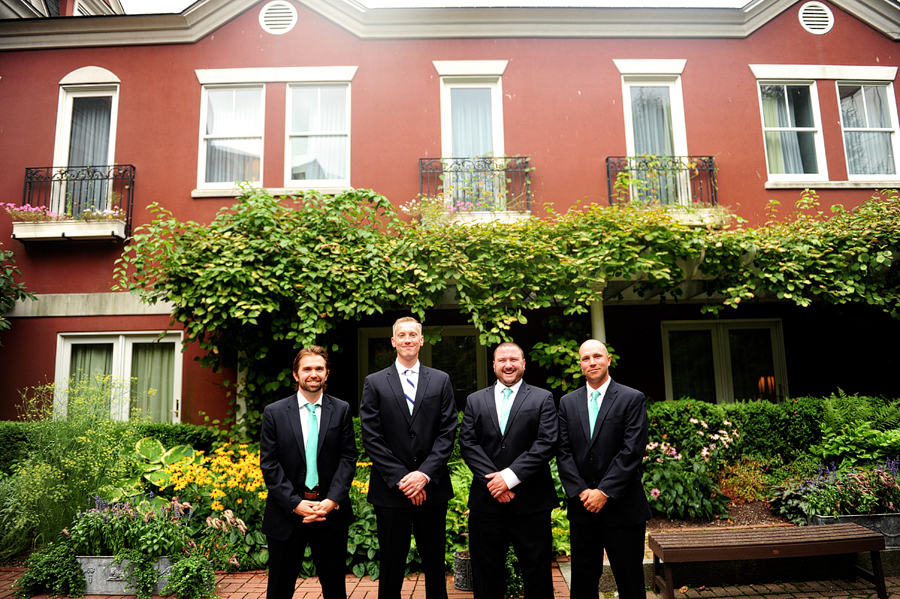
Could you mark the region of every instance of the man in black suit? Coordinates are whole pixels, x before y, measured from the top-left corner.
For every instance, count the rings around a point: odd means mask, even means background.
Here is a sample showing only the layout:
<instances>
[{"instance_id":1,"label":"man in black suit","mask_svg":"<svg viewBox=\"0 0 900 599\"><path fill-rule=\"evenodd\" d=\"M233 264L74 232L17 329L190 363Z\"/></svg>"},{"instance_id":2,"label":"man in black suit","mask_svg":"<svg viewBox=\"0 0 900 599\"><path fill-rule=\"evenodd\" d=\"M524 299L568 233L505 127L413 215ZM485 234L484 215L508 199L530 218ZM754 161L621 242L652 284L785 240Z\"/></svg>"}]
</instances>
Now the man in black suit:
<instances>
[{"instance_id":1,"label":"man in black suit","mask_svg":"<svg viewBox=\"0 0 900 599\"><path fill-rule=\"evenodd\" d=\"M525 368L524 352L517 344L507 342L499 345L494 352L493 368L498 380L495 385L469 395L460 431L460 453L474 474L469 496L469 538L475 599L505 599L505 559L511 541L522 571L525 596L531 599L553 599L551 565L552 555L551 512L559 503L548 463L555 453L558 430L557 414L552 395L549 391L533 387L522 381Z\"/></svg>"},{"instance_id":2,"label":"man in black suit","mask_svg":"<svg viewBox=\"0 0 900 599\"><path fill-rule=\"evenodd\" d=\"M347 599L345 577L348 529L354 517L348 493L355 473L357 456L353 426L348 403L324 393L329 368L327 351L318 345L300 349L293 363L293 375L298 387L297 393L267 406L264 410L260 444L260 464L268 491L262 531L267 536L269 553L267 599L289 599L293 596L305 549L309 545L325 599Z\"/></svg>"},{"instance_id":3,"label":"man in black suit","mask_svg":"<svg viewBox=\"0 0 900 599\"><path fill-rule=\"evenodd\" d=\"M572 599L596 599L603 566L603 554L605 548L616 582L620 599L645 599L643 560L645 528L651 512L641 481L641 466L648 437L648 421L645 397L641 392L618 384L609 377L610 356L605 345L595 339L583 343L579 352L581 368L588 385L562 397L559 409L560 439L558 453L559 475L568 497L568 515L571 532Z\"/></svg>"},{"instance_id":4,"label":"man in black suit","mask_svg":"<svg viewBox=\"0 0 900 599\"><path fill-rule=\"evenodd\" d=\"M397 319L393 326L391 342L397 353L397 360L389 367L366 377L361 400L360 411L363 444L372 462L368 497L375 510L380 551L379 599L399 599L412 533L421 557L428 599L447 599L444 553L445 555L447 504L453 493L447 465L455 438L458 420L451 383L447 373L420 365L417 355L424 342L421 324L411 317Z\"/></svg>"}]
</instances>

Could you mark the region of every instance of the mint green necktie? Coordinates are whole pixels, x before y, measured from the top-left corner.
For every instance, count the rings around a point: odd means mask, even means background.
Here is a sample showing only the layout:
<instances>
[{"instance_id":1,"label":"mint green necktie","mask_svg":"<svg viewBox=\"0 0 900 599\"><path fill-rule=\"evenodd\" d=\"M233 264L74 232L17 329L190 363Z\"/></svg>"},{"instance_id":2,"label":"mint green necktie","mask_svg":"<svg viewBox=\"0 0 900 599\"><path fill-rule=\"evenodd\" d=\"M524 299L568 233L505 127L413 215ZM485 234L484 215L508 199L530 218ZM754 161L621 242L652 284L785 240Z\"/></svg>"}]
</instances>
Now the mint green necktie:
<instances>
[{"instance_id":1,"label":"mint green necktie","mask_svg":"<svg viewBox=\"0 0 900 599\"><path fill-rule=\"evenodd\" d=\"M588 406L590 427L590 436L593 437L594 430L599 410L599 404L598 399L600 395L599 390L593 390L590 399Z\"/></svg>"},{"instance_id":2,"label":"mint green necktie","mask_svg":"<svg viewBox=\"0 0 900 599\"><path fill-rule=\"evenodd\" d=\"M502 395L500 417L500 426L501 434L505 434L505 430L508 420L511 408L511 404L512 402L510 398L512 394L512 390L509 388L505 388L501 391Z\"/></svg>"},{"instance_id":3,"label":"mint green necktie","mask_svg":"<svg viewBox=\"0 0 900 599\"><path fill-rule=\"evenodd\" d=\"M309 411L306 444L305 442L306 461L307 469L305 483L306 487L311 490L315 488L318 484L317 460L318 424L315 412L315 404L307 403L306 407Z\"/></svg>"}]
</instances>

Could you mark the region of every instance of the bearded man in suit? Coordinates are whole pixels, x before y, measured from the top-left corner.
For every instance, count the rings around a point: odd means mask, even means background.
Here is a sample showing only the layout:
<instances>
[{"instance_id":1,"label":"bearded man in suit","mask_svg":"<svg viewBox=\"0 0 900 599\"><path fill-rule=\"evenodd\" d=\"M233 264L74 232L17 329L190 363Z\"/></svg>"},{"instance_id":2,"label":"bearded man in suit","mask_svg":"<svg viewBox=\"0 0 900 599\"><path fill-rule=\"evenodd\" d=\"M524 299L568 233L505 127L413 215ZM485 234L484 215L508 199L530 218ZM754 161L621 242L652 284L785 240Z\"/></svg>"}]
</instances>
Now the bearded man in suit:
<instances>
[{"instance_id":1,"label":"bearded man in suit","mask_svg":"<svg viewBox=\"0 0 900 599\"><path fill-rule=\"evenodd\" d=\"M374 505L380 550L379 599L399 599L412 535L422 560L427 599L447 599L445 568L446 519L447 505L453 493L447 465L455 439L458 420L450 377L444 372L421 365L418 358L424 340L421 324L412 317L402 317L393 324L391 342L397 353L396 362L387 368L366 377L360 407L360 415L363 444L372 462L368 500Z\"/></svg>"},{"instance_id":2,"label":"bearded man in suit","mask_svg":"<svg viewBox=\"0 0 900 599\"><path fill-rule=\"evenodd\" d=\"M262 529L267 538L269 549L267 599L290 599L293 595L307 544L311 548L324 599L347 599L345 577L348 530L354 518L348 493L355 473L357 456L353 426L348 403L324 393L329 367L327 350L318 346L309 346L300 350L293 362L293 375L298 387L297 393L269 405L264 409L260 445L260 465L268 491Z\"/></svg>"},{"instance_id":3,"label":"bearded man in suit","mask_svg":"<svg viewBox=\"0 0 900 599\"><path fill-rule=\"evenodd\" d=\"M551 392L527 384L522 380L525 369L524 351L514 343L502 343L495 349L493 365L497 384L469 395L460 431L460 452L474 475L469 497L469 538L475 599L503 599L505 595L505 560L511 541L522 571L525 596L531 599L553 599L551 565L552 557L551 510L559 505L549 465L556 448L558 429L556 408Z\"/></svg>"},{"instance_id":4,"label":"bearded man in suit","mask_svg":"<svg viewBox=\"0 0 900 599\"><path fill-rule=\"evenodd\" d=\"M645 396L639 391L616 383L609 377L610 357L604 344L596 340L588 340L579 349L580 366L587 380L586 386L564 396L559 407L560 442L557 455L559 475L568 497L568 515L571 533L572 599L597 599L605 549L616 581L620 599L646 599L643 566L645 527L652 514L641 482L641 466L648 438L648 421Z\"/></svg>"}]
</instances>

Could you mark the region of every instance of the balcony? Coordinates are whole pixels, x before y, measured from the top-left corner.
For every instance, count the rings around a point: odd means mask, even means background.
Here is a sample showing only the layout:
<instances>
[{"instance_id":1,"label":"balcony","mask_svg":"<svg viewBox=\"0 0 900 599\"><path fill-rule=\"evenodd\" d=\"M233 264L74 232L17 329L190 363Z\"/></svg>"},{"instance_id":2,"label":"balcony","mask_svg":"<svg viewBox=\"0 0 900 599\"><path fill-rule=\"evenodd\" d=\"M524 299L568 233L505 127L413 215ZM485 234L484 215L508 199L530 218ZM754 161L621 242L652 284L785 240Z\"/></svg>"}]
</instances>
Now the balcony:
<instances>
[{"instance_id":1,"label":"balcony","mask_svg":"<svg viewBox=\"0 0 900 599\"><path fill-rule=\"evenodd\" d=\"M26 219L13 215L13 238L23 241L68 240L124 239L131 235L135 170L134 165L112 165L108 166L60 167L26 168L22 213L31 216Z\"/></svg>"},{"instance_id":2,"label":"balcony","mask_svg":"<svg viewBox=\"0 0 900 599\"><path fill-rule=\"evenodd\" d=\"M718 205L715 162L713 156L684 156L640 155L641 156L607 157L608 194L610 205L633 203L703 209L712 208Z\"/></svg>"},{"instance_id":3,"label":"balcony","mask_svg":"<svg viewBox=\"0 0 900 599\"><path fill-rule=\"evenodd\" d=\"M486 156L470 158L420 158L420 197L425 198L440 198L446 206L448 212L456 218L463 220L495 220L499 218L515 219L530 214L531 197L530 192L530 157L506 157Z\"/></svg>"}]
</instances>

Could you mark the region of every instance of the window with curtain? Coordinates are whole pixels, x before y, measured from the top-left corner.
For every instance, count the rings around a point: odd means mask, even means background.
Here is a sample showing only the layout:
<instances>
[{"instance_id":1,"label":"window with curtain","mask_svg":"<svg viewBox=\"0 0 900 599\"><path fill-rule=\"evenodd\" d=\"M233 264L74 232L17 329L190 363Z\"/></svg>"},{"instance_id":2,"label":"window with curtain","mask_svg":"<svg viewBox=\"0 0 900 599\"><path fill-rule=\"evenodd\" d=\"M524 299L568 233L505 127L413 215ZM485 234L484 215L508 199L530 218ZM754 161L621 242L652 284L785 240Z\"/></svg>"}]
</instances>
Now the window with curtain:
<instances>
[{"instance_id":1,"label":"window with curtain","mask_svg":"<svg viewBox=\"0 0 900 599\"><path fill-rule=\"evenodd\" d=\"M452 132L452 155L457 158L471 158L492 155L494 150L492 132L493 128L491 98L492 91L489 87L479 88L458 87L450 89Z\"/></svg>"},{"instance_id":2,"label":"window with curtain","mask_svg":"<svg viewBox=\"0 0 900 599\"><path fill-rule=\"evenodd\" d=\"M896 159L894 152L896 112L895 105L891 99L892 93L887 85L854 84L838 84L840 102L841 118L848 171L849 175L896 175Z\"/></svg>"},{"instance_id":3,"label":"window with curtain","mask_svg":"<svg viewBox=\"0 0 900 599\"><path fill-rule=\"evenodd\" d=\"M109 407L114 418L124 418L139 412L140 416L156 422L179 422L182 364L179 348L181 333L167 333L161 340L156 333L99 334L73 334L60 334L56 378L58 389L57 402L63 414L67 409L68 401L67 384L108 387L114 396Z\"/></svg>"},{"instance_id":4,"label":"window with curtain","mask_svg":"<svg viewBox=\"0 0 900 599\"><path fill-rule=\"evenodd\" d=\"M493 87L467 86L451 87L449 91L451 131L451 144L452 159L444 175L443 188L450 196L455 208L464 211L506 210L505 176L499 162L495 161L494 130L492 97L494 92Z\"/></svg>"},{"instance_id":5,"label":"window with curtain","mask_svg":"<svg viewBox=\"0 0 900 599\"><path fill-rule=\"evenodd\" d=\"M232 88L205 88L205 120L203 134L204 169L203 182L208 183L235 183L243 181L260 182L263 151L263 87L236 87Z\"/></svg>"},{"instance_id":6,"label":"window with curtain","mask_svg":"<svg viewBox=\"0 0 900 599\"><path fill-rule=\"evenodd\" d=\"M781 401L787 394L786 370L780 320L746 321L748 320L715 322L687 321L662 322L667 399L689 398L712 403L731 402L737 400L756 400Z\"/></svg>"},{"instance_id":7,"label":"window with curtain","mask_svg":"<svg viewBox=\"0 0 900 599\"><path fill-rule=\"evenodd\" d=\"M759 83L760 90L765 142L769 175L810 175L819 173L818 141L819 125L814 105L813 85L808 84Z\"/></svg>"},{"instance_id":8,"label":"window with curtain","mask_svg":"<svg viewBox=\"0 0 900 599\"><path fill-rule=\"evenodd\" d=\"M349 109L349 85L290 86L290 118L288 136L289 155L288 159L289 181L342 181L349 184L349 150L350 138Z\"/></svg>"}]
</instances>

